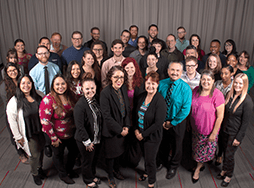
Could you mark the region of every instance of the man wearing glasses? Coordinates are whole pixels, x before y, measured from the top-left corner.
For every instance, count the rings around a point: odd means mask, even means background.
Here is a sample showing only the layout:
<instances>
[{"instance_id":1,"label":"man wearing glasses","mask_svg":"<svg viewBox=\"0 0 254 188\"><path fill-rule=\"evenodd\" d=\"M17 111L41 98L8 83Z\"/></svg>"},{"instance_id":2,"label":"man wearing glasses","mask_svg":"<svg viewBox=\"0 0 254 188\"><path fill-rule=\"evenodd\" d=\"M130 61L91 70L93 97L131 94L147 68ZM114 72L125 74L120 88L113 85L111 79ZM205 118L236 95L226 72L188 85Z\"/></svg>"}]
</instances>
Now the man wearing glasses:
<instances>
[{"instance_id":1,"label":"man wearing glasses","mask_svg":"<svg viewBox=\"0 0 254 188\"><path fill-rule=\"evenodd\" d=\"M59 66L59 68L62 72L63 66L62 61L60 57L57 53L50 52L48 60L49 61ZM49 51L50 49L50 42L49 38L45 37L41 37L39 41L38 46L45 46ZM29 72L39 61L36 56L36 54L34 54L29 61L28 66L28 67Z\"/></svg>"},{"instance_id":2,"label":"man wearing glasses","mask_svg":"<svg viewBox=\"0 0 254 188\"><path fill-rule=\"evenodd\" d=\"M81 65L81 61L84 51L89 50L89 48L85 47L82 45L83 41L83 36L81 32L79 31L75 31L72 33L72 37L71 40L73 45L65 50L64 52L63 50L62 57L61 55L63 61L65 65L68 65L70 61L75 60L79 62Z\"/></svg>"},{"instance_id":3,"label":"man wearing glasses","mask_svg":"<svg viewBox=\"0 0 254 188\"><path fill-rule=\"evenodd\" d=\"M187 40L185 39L186 31L184 27L183 26L179 26L181 27L178 27L177 31L178 39L176 41L176 46L178 50L182 53L184 50L189 44L189 40Z\"/></svg>"}]
</instances>

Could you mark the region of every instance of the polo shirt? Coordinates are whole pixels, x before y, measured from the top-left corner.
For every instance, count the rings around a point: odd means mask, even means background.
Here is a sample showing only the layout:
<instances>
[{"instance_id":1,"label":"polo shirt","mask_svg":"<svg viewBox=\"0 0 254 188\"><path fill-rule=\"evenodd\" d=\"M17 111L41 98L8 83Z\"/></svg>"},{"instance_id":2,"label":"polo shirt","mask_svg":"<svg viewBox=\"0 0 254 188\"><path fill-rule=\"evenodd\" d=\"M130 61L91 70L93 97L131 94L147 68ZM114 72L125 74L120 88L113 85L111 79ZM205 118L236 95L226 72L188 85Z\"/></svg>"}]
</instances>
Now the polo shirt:
<instances>
[{"instance_id":1,"label":"polo shirt","mask_svg":"<svg viewBox=\"0 0 254 188\"><path fill-rule=\"evenodd\" d=\"M66 64L68 65L72 60L76 60L77 61L81 64L81 62L83 55L84 51L89 50L89 48L82 46L78 51L72 44L72 46L63 51L62 56L61 55L64 64L66 65Z\"/></svg>"},{"instance_id":2,"label":"polo shirt","mask_svg":"<svg viewBox=\"0 0 254 188\"><path fill-rule=\"evenodd\" d=\"M196 74L194 78L190 80L186 72L184 71L181 77L182 80L185 81L190 87L192 91L196 86L199 86L200 80L200 76L201 76L196 70Z\"/></svg>"}]
</instances>

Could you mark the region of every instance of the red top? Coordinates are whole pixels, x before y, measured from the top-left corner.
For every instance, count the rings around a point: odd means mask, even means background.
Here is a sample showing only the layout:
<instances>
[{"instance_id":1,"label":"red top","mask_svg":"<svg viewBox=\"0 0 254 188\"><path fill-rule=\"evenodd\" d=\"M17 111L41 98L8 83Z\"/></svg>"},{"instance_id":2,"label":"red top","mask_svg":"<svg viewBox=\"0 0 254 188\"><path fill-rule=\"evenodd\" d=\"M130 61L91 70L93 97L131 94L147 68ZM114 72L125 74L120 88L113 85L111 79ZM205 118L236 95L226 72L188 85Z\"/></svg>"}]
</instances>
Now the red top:
<instances>
[{"instance_id":1,"label":"red top","mask_svg":"<svg viewBox=\"0 0 254 188\"><path fill-rule=\"evenodd\" d=\"M41 122L42 126L42 131L46 133L53 142L57 141L59 139L66 139L70 138L74 135L75 127L73 119L73 108L72 106L68 104L64 105L64 107L65 111L62 112L60 118L55 112L55 111L58 107L53 96L49 93L49 94L45 96L41 102L39 112Z\"/></svg>"},{"instance_id":2,"label":"red top","mask_svg":"<svg viewBox=\"0 0 254 188\"><path fill-rule=\"evenodd\" d=\"M30 73L29 72L28 69L28 65L30 58L31 60L32 55L28 53L26 53L23 58L18 57L18 64L22 65L24 68L25 75L26 74Z\"/></svg>"}]
</instances>

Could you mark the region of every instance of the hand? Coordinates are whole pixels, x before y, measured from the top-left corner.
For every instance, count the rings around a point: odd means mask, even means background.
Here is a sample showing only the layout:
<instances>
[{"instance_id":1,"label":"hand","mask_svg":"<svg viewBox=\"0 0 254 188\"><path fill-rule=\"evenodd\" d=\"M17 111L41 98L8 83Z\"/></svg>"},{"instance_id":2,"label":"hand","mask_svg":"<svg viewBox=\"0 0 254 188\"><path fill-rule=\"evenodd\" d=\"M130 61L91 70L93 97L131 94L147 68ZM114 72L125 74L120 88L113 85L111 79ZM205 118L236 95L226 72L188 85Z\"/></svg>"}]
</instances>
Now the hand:
<instances>
[{"instance_id":1,"label":"hand","mask_svg":"<svg viewBox=\"0 0 254 188\"><path fill-rule=\"evenodd\" d=\"M18 139L18 143L23 147L24 147L24 141L25 143L23 136L19 141Z\"/></svg>"},{"instance_id":2,"label":"hand","mask_svg":"<svg viewBox=\"0 0 254 188\"><path fill-rule=\"evenodd\" d=\"M143 137L141 133L140 133L137 135L136 136L139 141L143 140Z\"/></svg>"},{"instance_id":3,"label":"hand","mask_svg":"<svg viewBox=\"0 0 254 188\"><path fill-rule=\"evenodd\" d=\"M58 147L60 143L62 143L60 139L58 139L58 140L54 142L52 140L52 146L54 147Z\"/></svg>"},{"instance_id":4,"label":"hand","mask_svg":"<svg viewBox=\"0 0 254 188\"><path fill-rule=\"evenodd\" d=\"M86 146L86 150L90 152L94 150L94 144L92 143L88 146Z\"/></svg>"},{"instance_id":5,"label":"hand","mask_svg":"<svg viewBox=\"0 0 254 188\"><path fill-rule=\"evenodd\" d=\"M216 138L216 134L214 134L212 133L209 137L208 142L214 142Z\"/></svg>"},{"instance_id":6,"label":"hand","mask_svg":"<svg viewBox=\"0 0 254 188\"><path fill-rule=\"evenodd\" d=\"M127 134L128 134L129 128L125 127L122 128L125 130L127 130Z\"/></svg>"},{"instance_id":7,"label":"hand","mask_svg":"<svg viewBox=\"0 0 254 188\"><path fill-rule=\"evenodd\" d=\"M168 130L173 127L173 126L170 121L167 121L163 123L163 128L167 130Z\"/></svg>"},{"instance_id":8,"label":"hand","mask_svg":"<svg viewBox=\"0 0 254 188\"><path fill-rule=\"evenodd\" d=\"M128 133L128 129L124 129L127 127L124 127L121 133L121 134L123 137L127 135Z\"/></svg>"},{"instance_id":9,"label":"hand","mask_svg":"<svg viewBox=\"0 0 254 188\"><path fill-rule=\"evenodd\" d=\"M240 142L235 139L234 140L232 144L232 146L239 146L240 144Z\"/></svg>"},{"instance_id":10,"label":"hand","mask_svg":"<svg viewBox=\"0 0 254 188\"><path fill-rule=\"evenodd\" d=\"M134 131L136 138L139 133L140 133L138 129L136 129L135 132Z\"/></svg>"}]
</instances>

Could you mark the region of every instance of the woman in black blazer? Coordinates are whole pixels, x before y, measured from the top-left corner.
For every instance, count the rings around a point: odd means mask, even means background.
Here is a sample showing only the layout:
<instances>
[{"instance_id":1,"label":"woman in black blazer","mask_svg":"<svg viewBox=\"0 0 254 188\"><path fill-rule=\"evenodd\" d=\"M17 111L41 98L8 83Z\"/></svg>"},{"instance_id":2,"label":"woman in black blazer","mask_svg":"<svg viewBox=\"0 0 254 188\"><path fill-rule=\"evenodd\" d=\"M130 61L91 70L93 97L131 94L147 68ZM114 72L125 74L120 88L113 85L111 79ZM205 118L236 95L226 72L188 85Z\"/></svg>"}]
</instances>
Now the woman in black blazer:
<instances>
[{"instance_id":1,"label":"woman in black blazer","mask_svg":"<svg viewBox=\"0 0 254 188\"><path fill-rule=\"evenodd\" d=\"M86 77L82 81L82 88L84 95L79 100L76 104L74 108L74 117L76 128L75 138L77 143L77 145L81 154L81 159L82 175L84 183L86 184L88 188L92 188L96 187L100 183L100 179L95 177L96 171L96 164L98 157L100 145L101 137L102 114L98 103L95 98L96 90L96 85L94 79L92 79L91 73L88 73Z\"/></svg>"},{"instance_id":2,"label":"woman in black blazer","mask_svg":"<svg viewBox=\"0 0 254 188\"><path fill-rule=\"evenodd\" d=\"M163 125L166 115L167 110L165 100L157 90L159 82L159 74L154 71L150 71L145 78L145 88L146 92L140 95L137 105L136 109L136 113L134 125L136 138L140 141L140 145L143 152L145 163L145 173L138 179L143 182L148 176L148 187L154 187L154 183L156 182L156 157L162 137L163 129Z\"/></svg>"},{"instance_id":3,"label":"woman in black blazer","mask_svg":"<svg viewBox=\"0 0 254 188\"><path fill-rule=\"evenodd\" d=\"M107 165L109 180L109 187L116 187L114 176L118 179L122 180L124 179L123 175L119 172L119 158L123 153L125 149L124 144L124 138L128 133L130 125L130 120L129 116L130 110L129 102L127 92L127 88L125 84L127 80L127 74L125 70L120 66L113 66L107 74L107 81L109 85L102 90L100 97L100 103L103 116L104 122L102 130L102 134L104 138L103 142L105 151L105 156Z\"/></svg>"}]
</instances>

